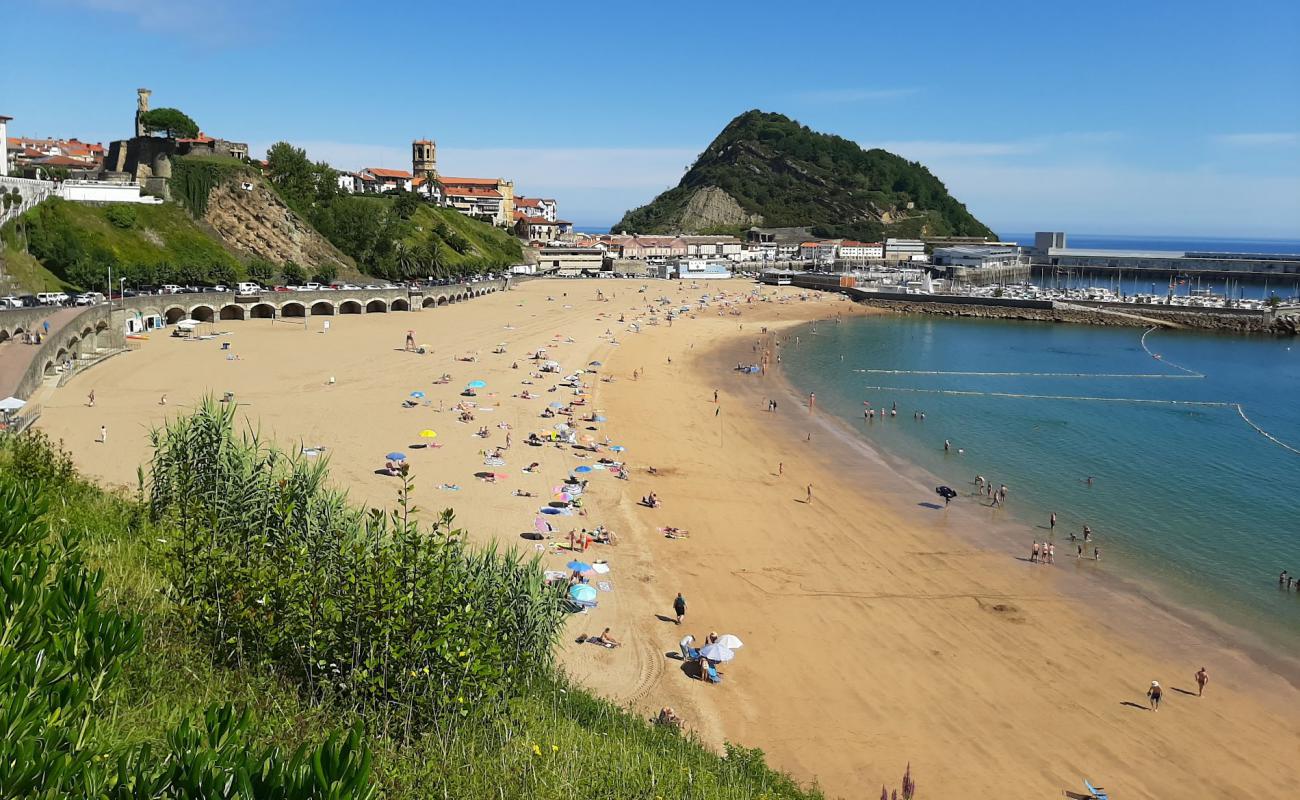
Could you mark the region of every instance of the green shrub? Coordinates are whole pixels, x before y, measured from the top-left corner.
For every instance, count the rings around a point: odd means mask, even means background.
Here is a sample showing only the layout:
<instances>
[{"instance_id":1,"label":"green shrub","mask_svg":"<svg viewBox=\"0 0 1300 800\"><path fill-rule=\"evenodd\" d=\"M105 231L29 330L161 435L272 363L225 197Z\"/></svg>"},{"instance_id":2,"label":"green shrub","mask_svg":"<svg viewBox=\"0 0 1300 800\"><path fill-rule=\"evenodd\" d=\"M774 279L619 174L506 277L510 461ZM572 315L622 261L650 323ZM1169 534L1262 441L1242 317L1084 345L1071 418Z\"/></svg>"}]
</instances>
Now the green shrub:
<instances>
[{"instance_id":1,"label":"green shrub","mask_svg":"<svg viewBox=\"0 0 1300 800\"><path fill-rule=\"evenodd\" d=\"M107 207L105 215L109 222L118 228L129 229L135 227L137 219L136 211L133 205L127 204L115 204Z\"/></svg>"}]
</instances>

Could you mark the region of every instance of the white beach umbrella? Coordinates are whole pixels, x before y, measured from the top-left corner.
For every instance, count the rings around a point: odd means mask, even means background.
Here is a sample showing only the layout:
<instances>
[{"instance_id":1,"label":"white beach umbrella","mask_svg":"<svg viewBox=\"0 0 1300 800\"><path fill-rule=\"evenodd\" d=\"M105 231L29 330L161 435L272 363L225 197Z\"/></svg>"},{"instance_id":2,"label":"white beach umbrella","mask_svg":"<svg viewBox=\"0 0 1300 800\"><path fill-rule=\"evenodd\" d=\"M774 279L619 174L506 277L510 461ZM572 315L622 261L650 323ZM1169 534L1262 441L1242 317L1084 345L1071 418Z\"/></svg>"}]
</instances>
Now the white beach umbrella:
<instances>
[{"instance_id":1,"label":"white beach umbrella","mask_svg":"<svg viewBox=\"0 0 1300 800\"><path fill-rule=\"evenodd\" d=\"M730 661L734 656L734 652L730 649L718 643L714 643L705 646L700 652L702 656L711 661L724 662Z\"/></svg>"},{"instance_id":2,"label":"white beach umbrella","mask_svg":"<svg viewBox=\"0 0 1300 800\"><path fill-rule=\"evenodd\" d=\"M717 644L719 644L726 648L733 650L743 647L743 643L740 638L732 634L725 634L718 638Z\"/></svg>"},{"instance_id":3,"label":"white beach umbrella","mask_svg":"<svg viewBox=\"0 0 1300 800\"><path fill-rule=\"evenodd\" d=\"M11 412L16 411L22 408L26 405L26 401L16 397L11 396L0 400L0 411L7 412Z\"/></svg>"}]
</instances>

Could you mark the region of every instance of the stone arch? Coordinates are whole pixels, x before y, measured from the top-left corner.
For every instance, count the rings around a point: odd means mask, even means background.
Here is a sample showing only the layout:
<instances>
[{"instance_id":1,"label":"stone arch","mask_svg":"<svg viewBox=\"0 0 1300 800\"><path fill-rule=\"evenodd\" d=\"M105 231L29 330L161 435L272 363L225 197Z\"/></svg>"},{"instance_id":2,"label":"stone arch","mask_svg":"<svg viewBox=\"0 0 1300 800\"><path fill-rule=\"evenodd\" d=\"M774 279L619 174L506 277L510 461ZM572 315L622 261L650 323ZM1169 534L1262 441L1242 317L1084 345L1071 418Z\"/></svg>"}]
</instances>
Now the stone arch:
<instances>
[{"instance_id":1,"label":"stone arch","mask_svg":"<svg viewBox=\"0 0 1300 800\"><path fill-rule=\"evenodd\" d=\"M290 317L301 318L306 316L306 309L303 303L298 301L290 301L282 304L280 308L280 315L283 317Z\"/></svg>"},{"instance_id":2,"label":"stone arch","mask_svg":"<svg viewBox=\"0 0 1300 800\"><path fill-rule=\"evenodd\" d=\"M59 348L55 355L55 363L60 364L68 357L68 350L65 348Z\"/></svg>"},{"instance_id":3,"label":"stone arch","mask_svg":"<svg viewBox=\"0 0 1300 800\"><path fill-rule=\"evenodd\" d=\"M8 330L0 329L0 343L2 343L9 340L10 336Z\"/></svg>"},{"instance_id":4,"label":"stone arch","mask_svg":"<svg viewBox=\"0 0 1300 800\"><path fill-rule=\"evenodd\" d=\"M180 307L170 307L165 310L163 317L167 325L173 325L185 319L187 315L185 309Z\"/></svg>"},{"instance_id":5,"label":"stone arch","mask_svg":"<svg viewBox=\"0 0 1300 800\"><path fill-rule=\"evenodd\" d=\"M275 317L275 307L269 303L262 302L254 304L250 307L248 317L254 319L271 319Z\"/></svg>"},{"instance_id":6,"label":"stone arch","mask_svg":"<svg viewBox=\"0 0 1300 800\"><path fill-rule=\"evenodd\" d=\"M109 325L106 320L98 320L95 325L95 331L97 334L103 332L108 329Z\"/></svg>"},{"instance_id":7,"label":"stone arch","mask_svg":"<svg viewBox=\"0 0 1300 800\"><path fill-rule=\"evenodd\" d=\"M433 297L425 297L421 304L422 308L426 308L433 307L437 305L437 298Z\"/></svg>"},{"instance_id":8,"label":"stone arch","mask_svg":"<svg viewBox=\"0 0 1300 800\"><path fill-rule=\"evenodd\" d=\"M366 303L365 309L366 313L386 313L389 309L385 300L378 298L373 298Z\"/></svg>"},{"instance_id":9,"label":"stone arch","mask_svg":"<svg viewBox=\"0 0 1300 800\"><path fill-rule=\"evenodd\" d=\"M66 342L65 347L68 353L75 357L79 355L81 351L79 345L81 344L81 340L78 336L73 336Z\"/></svg>"},{"instance_id":10,"label":"stone arch","mask_svg":"<svg viewBox=\"0 0 1300 800\"><path fill-rule=\"evenodd\" d=\"M331 316L335 314L335 308L332 302L325 300L321 300L313 303L310 308L310 314L313 316Z\"/></svg>"},{"instance_id":11,"label":"stone arch","mask_svg":"<svg viewBox=\"0 0 1300 800\"><path fill-rule=\"evenodd\" d=\"M190 311L190 318L196 321L203 322L212 322L215 318L215 311L213 307L208 305L196 305Z\"/></svg>"},{"instance_id":12,"label":"stone arch","mask_svg":"<svg viewBox=\"0 0 1300 800\"><path fill-rule=\"evenodd\" d=\"M55 361L51 360L46 362L43 368L43 374L48 377L54 374Z\"/></svg>"},{"instance_id":13,"label":"stone arch","mask_svg":"<svg viewBox=\"0 0 1300 800\"><path fill-rule=\"evenodd\" d=\"M88 337L93 336L94 332L94 327L88 323L80 332L79 337L84 340Z\"/></svg>"},{"instance_id":14,"label":"stone arch","mask_svg":"<svg viewBox=\"0 0 1300 800\"><path fill-rule=\"evenodd\" d=\"M219 314L220 320L244 320L246 317L246 311L244 307L240 305L232 303L221 307Z\"/></svg>"},{"instance_id":15,"label":"stone arch","mask_svg":"<svg viewBox=\"0 0 1300 800\"><path fill-rule=\"evenodd\" d=\"M390 305L390 310L395 311L410 311L410 304L408 300L401 298L397 298L392 301Z\"/></svg>"},{"instance_id":16,"label":"stone arch","mask_svg":"<svg viewBox=\"0 0 1300 800\"><path fill-rule=\"evenodd\" d=\"M363 313L363 309L362 305L359 301L352 299L343 301L340 305L339 310L339 314L359 314Z\"/></svg>"},{"instance_id":17,"label":"stone arch","mask_svg":"<svg viewBox=\"0 0 1300 800\"><path fill-rule=\"evenodd\" d=\"M444 294L439 296L436 301L439 306L447 305L449 302L448 296Z\"/></svg>"}]
</instances>

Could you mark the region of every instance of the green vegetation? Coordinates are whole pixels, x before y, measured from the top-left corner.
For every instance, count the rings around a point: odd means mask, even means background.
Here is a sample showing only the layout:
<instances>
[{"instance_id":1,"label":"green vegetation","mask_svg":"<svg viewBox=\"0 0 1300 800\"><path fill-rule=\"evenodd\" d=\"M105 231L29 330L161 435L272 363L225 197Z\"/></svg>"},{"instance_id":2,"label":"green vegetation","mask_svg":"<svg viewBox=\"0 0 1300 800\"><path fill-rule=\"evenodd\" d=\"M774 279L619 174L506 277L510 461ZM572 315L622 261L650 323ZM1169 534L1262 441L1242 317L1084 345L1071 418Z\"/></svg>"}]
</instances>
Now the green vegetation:
<instances>
[{"instance_id":1,"label":"green vegetation","mask_svg":"<svg viewBox=\"0 0 1300 800\"><path fill-rule=\"evenodd\" d=\"M423 529L415 524L406 477L393 515L351 508L329 487L325 465L297 460L234 431L233 411L210 402L153 435L156 449L138 499L108 494L78 479L67 457L37 434L0 438L0 570L0 712L7 723L0 766L0 796L136 798L481 798L557 800L619 798L723 800L818 798L765 766L761 752L732 746L721 757L671 728L653 725L567 683L551 663L551 645L558 632L561 595L543 587L538 565L504 553L469 547L448 514Z\"/></svg>"},{"instance_id":2,"label":"green vegetation","mask_svg":"<svg viewBox=\"0 0 1300 800\"><path fill-rule=\"evenodd\" d=\"M161 132L170 138L194 138L198 136L200 129L196 122L186 114L175 108L163 107L145 112L141 117L141 122L146 132L151 134Z\"/></svg>"},{"instance_id":3,"label":"green vegetation","mask_svg":"<svg viewBox=\"0 0 1300 800\"><path fill-rule=\"evenodd\" d=\"M453 210L434 207L412 193L397 192L380 196L352 196L338 189L337 172L323 162L312 163L304 150L281 141L267 150L269 180L289 206L367 273L394 280L422 277L456 277L497 270L522 261L522 249L515 237L490 225L467 218Z\"/></svg>"},{"instance_id":4,"label":"green vegetation","mask_svg":"<svg viewBox=\"0 0 1300 800\"><path fill-rule=\"evenodd\" d=\"M748 213L760 215L764 226L811 226L818 235L876 240L884 236L948 235L993 236L992 231L972 216L965 206L949 195L943 183L923 166L880 149L865 150L848 139L815 132L782 115L753 110L736 117L702 153L676 187L659 195L649 204L628 212L613 231L665 233L692 229L692 221L683 218L686 205L695 192L711 185L724 190Z\"/></svg>"},{"instance_id":5,"label":"green vegetation","mask_svg":"<svg viewBox=\"0 0 1300 800\"><path fill-rule=\"evenodd\" d=\"M71 286L102 289L106 284L110 267L115 278L124 277L131 286L165 283L230 283L243 273L239 261L201 228L176 204L130 206L129 212L120 206L95 206L50 198L7 226L2 234L8 249L19 249L25 239L26 251L46 270ZM29 288L35 284L24 279L23 284Z\"/></svg>"},{"instance_id":6,"label":"green vegetation","mask_svg":"<svg viewBox=\"0 0 1300 800\"><path fill-rule=\"evenodd\" d=\"M228 179L243 175L252 175L252 170L243 162L230 158L207 156L185 156L173 160L170 187L172 196L182 203L196 219L206 214L210 192Z\"/></svg>"}]
</instances>

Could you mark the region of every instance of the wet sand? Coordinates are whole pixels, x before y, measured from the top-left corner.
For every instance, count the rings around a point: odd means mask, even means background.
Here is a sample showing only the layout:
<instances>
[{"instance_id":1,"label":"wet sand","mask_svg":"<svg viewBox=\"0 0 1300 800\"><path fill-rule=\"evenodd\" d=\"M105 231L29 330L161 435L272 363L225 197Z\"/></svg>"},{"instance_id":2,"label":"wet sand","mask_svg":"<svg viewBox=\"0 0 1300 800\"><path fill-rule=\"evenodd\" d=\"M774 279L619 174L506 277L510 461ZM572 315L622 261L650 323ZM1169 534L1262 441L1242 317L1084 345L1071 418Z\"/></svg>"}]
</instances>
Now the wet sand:
<instances>
[{"instance_id":1,"label":"wet sand","mask_svg":"<svg viewBox=\"0 0 1300 800\"><path fill-rule=\"evenodd\" d=\"M590 432L628 447L631 481L594 473L584 517L556 517L557 532L604 523L618 532L618 547L595 545L584 556L611 563L599 608L572 619L569 639L610 626L626 646L612 650L569 643L562 660L580 682L647 712L669 704L710 744L730 740L765 749L774 764L843 797L874 796L871 787L898 780L909 761L926 796L1040 797L1081 790L1085 776L1121 797L1280 797L1300 779L1300 693L1282 677L1134 596L1110 594L1083 603L1064 567L1036 567L984 544L988 519L957 504L945 512L917 505L937 498L807 409L777 375L741 376L729 368L755 359L759 328L864 311L824 296L804 302L748 304L740 317L708 312L633 334L615 320L663 294L686 300L709 290L622 281L535 281L470 303L419 313L333 318L331 329L258 320L227 324L231 336L197 343L155 337L140 350L104 363L46 397L41 427L65 441L82 469L109 482L134 484L136 466L148 457L147 429L207 392L232 391L265 436L284 444L325 445L334 479L360 501L390 504L398 483L374 473L389 450L405 450L415 473L417 503L430 510L450 506L475 538L533 547L522 536L569 469L592 462L567 449L524 447L526 432L550 426L537 415L564 391L549 393L553 378L525 387L527 351L545 345L567 371L599 359L608 384L589 374L593 402L610 420ZM669 654L687 631L702 639L709 630L739 635L745 642L718 687L692 680ZM483 449L504 443L503 421L513 429L502 482L479 482ZM467 380L485 379L476 422L462 425L448 410ZM1152 678L1167 688L1158 714L1138 707ZM1184 695L1201 664L1213 677L1205 698ZM684 627L664 621L679 590L690 605ZM400 350L408 328L435 351L423 357ZM410 449L424 427L436 430L441 449ZM690 530L690 538L670 540L657 530L667 524ZM400 407L410 391L424 391L430 406ZM658 510L636 504L652 490L664 501ZM562 569L569 553L546 553L546 566ZM109 426L109 444L94 444L101 423ZM512 397L526 387L540 392L537 401ZM228 340L240 360L227 360L220 343ZM540 495L535 500L510 496L516 487ZM83 405L91 387L98 392L94 410ZM768 396L780 402L776 414L763 411ZM533 460L542 464L534 475L519 472ZM490 426L487 441L472 435L482 425ZM477 350L477 363L454 360ZM431 385L444 370L453 382Z\"/></svg>"}]
</instances>

